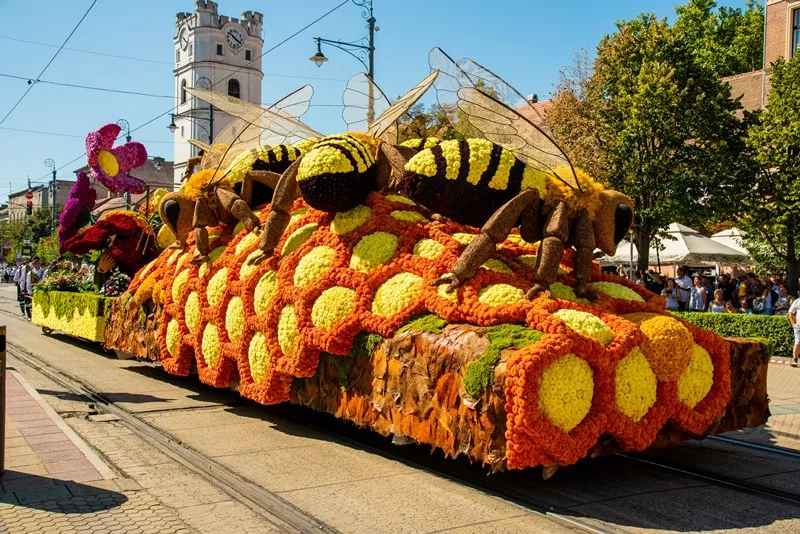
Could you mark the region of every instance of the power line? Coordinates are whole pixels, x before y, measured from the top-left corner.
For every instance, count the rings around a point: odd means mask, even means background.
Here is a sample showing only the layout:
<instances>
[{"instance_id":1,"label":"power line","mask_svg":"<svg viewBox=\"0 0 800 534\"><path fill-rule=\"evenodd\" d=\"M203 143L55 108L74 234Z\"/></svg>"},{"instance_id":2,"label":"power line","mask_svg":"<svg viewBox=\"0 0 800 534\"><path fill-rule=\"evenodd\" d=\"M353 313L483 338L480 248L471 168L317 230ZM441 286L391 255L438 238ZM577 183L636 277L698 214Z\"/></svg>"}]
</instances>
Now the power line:
<instances>
[{"instance_id":1,"label":"power line","mask_svg":"<svg viewBox=\"0 0 800 534\"><path fill-rule=\"evenodd\" d=\"M159 64L172 65L172 62L161 61L114 54L100 52L66 47L62 47L65 50L94 55L96 55L142 62ZM0 35L0 39L53 48L58 48L58 45L22 39Z\"/></svg>"},{"instance_id":2,"label":"power line","mask_svg":"<svg viewBox=\"0 0 800 534\"><path fill-rule=\"evenodd\" d=\"M93 0L92 3L61 45L36 78L37 82L53 62L66 44L87 16L97 2L97 0ZM31 90L35 84L30 84L28 88L14 105L0 121L1 126L10 115L18 106Z\"/></svg>"},{"instance_id":3,"label":"power line","mask_svg":"<svg viewBox=\"0 0 800 534\"><path fill-rule=\"evenodd\" d=\"M45 135L64 137L85 139L86 135L79 135L45 131L7 127L0 127L0 130L4 130ZM142 143L173 144L173 141L140 140L136 140Z\"/></svg>"},{"instance_id":4,"label":"power line","mask_svg":"<svg viewBox=\"0 0 800 534\"><path fill-rule=\"evenodd\" d=\"M3 77L20 80L26 80L30 85L34 85L40 83L51 85L89 90L123 94L129 95L171 99L175 96L166 95L162 95L132 91L114 89L74 84L44 80L39 79L35 81L29 78L2 73L0 73L0 77Z\"/></svg>"}]
</instances>

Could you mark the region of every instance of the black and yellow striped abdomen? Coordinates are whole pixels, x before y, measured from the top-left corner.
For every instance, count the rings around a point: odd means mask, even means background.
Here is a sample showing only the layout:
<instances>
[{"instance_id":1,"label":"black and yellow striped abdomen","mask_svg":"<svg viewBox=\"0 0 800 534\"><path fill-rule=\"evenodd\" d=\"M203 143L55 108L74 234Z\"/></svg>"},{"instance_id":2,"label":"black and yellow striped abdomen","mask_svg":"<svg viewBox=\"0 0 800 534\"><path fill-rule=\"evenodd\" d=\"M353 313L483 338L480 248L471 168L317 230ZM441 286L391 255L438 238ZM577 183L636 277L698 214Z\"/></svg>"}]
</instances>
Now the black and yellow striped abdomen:
<instances>
[{"instance_id":1,"label":"black and yellow striped abdomen","mask_svg":"<svg viewBox=\"0 0 800 534\"><path fill-rule=\"evenodd\" d=\"M297 181L302 197L312 207L321 211L332 212L346 211L362 203L370 192L375 189L375 163L374 148L368 145L366 136L344 134L326 137L318 142L302 159L298 168Z\"/></svg>"},{"instance_id":2,"label":"black and yellow striped abdomen","mask_svg":"<svg viewBox=\"0 0 800 534\"><path fill-rule=\"evenodd\" d=\"M483 225L497 209L525 189L532 188L538 189L543 199L546 192L547 179L545 174L526 165L510 151L489 141L480 139L442 141L438 146L423 150L410 159L405 167L404 184L407 193L412 199L433 211L460 223L478 227Z\"/></svg>"}]
</instances>

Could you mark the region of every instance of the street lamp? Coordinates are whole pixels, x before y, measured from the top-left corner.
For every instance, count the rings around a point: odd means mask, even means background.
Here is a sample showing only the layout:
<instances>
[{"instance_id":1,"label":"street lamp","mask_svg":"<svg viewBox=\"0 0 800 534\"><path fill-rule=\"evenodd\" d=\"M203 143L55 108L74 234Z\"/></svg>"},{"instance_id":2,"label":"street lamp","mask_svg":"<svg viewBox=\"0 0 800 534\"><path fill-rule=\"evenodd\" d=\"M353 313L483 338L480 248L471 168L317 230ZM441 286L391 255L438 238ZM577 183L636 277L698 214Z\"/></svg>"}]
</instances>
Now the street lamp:
<instances>
[{"instance_id":1,"label":"street lamp","mask_svg":"<svg viewBox=\"0 0 800 534\"><path fill-rule=\"evenodd\" d=\"M208 121L208 128L204 128L208 133L208 140L209 144L213 144L213 134L214 112L213 106L209 105L208 110L208 117L194 115L193 113L197 111L205 111L205 108L191 109L182 113L171 113L171 122L167 127L170 132L174 134L178 128L175 123L175 118L185 118ZM211 89L212 87L211 81L205 77L199 77L195 83L195 86L202 89Z\"/></svg>"},{"instance_id":2,"label":"street lamp","mask_svg":"<svg viewBox=\"0 0 800 534\"><path fill-rule=\"evenodd\" d=\"M49 158L44 161L45 166L52 169L52 178L50 187L51 195L51 227L50 225L51 233L56 230L56 204L57 184L56 180L57 174L57 169L54 159Z\"/></svg>"},{"instance_id":3,"label":"street lamp","mask_svg":"<svg viewBox=\"0 0 800 534\"><path fill-rule=\"evenodd\" d=\"M317 45L317 52L308 59L313 62L319 67L329 59L321 51L321 44L324 43L340 49L354 57L364 65L370 78L374 80L374 33L380 29L374 25L376 21L373 15L373 11L372 0L352 0L355 5L364 8L361 16L367 20L368 36L361 39L361 45L357 42L345 42L314 37ZM366 38L367 44L363 44Z\"/></svg>"},{"instance_id":4,"label":"street lamp","mask_svg":"<svg viewBox=\"0 0 800 534\"><path fill-rule=\"evenodd\" d=\"M132 138L130 132L130 125L128 121L124 119L119 119L116 123L125 133L126 131L126 137L125 135L126 142L130 142Z\"/></svg>"}]
</instances>

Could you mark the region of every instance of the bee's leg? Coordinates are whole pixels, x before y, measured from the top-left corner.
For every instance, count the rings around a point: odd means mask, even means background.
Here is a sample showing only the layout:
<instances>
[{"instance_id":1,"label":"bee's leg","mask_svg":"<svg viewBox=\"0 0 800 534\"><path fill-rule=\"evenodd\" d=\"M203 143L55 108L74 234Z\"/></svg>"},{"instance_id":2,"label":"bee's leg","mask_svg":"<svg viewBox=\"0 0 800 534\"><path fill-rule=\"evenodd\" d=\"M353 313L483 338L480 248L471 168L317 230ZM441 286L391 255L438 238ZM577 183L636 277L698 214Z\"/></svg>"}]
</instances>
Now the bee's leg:
<instances>
[{"instance_id":1,"label":"bee's leg","mask_svg":"<svg viewBox=\"0 0 800 534\"><path fill-rule=\"evenodd\" d=\"M273 194L281 175L275 172L260 170L252 170L245 174L242 186L240 197L243 200L252 208L272 201Z\"/></svg>"},{"instance_id":2,"label":"bee's leg","mask_svg":"<svg viewBox=\"0 0 800 534\"><path fill-rule=\"evenodd\" d=\"M236 218L236 219L244 224L247 229L251 231L260 228L260 220L255 215L245 201L231 191L220 188L216 188L216 195L221 207Z\"/></svg>"},{"instance_id":3,"label":"bee's leg","mask_svg":"<svg viewBox=\"0 0 800 534\"><path fill-rule=\"evenodd\" d=\"M276 185L268 217L264 229L259 247L261 253L248 261L252 264L258 264L273 253L291 218L289 212L295 200L299 195L299 190L296 179L297 171L302 158L298 158L285 171Z\"/></svg>"},{"instance_id":4,"label":"bee's leg","mask_svg":"<svg viewBox=\"0 0 800 534\"><path fill-rule=\"evenodd\" d=\"M181 193L166 193L159 206L159 214L163 222L173 233L176 239L175 243L171 244L169 248L174 249L184 249L186 245L186 240L189 232L192 228L192 216L194 209L194 201L190 198Z\"/></svg>"},{"instance_id":5,"label":"bee's leg","mask_svg":"<svg viewBox=\"0 0 800 534\"><path fill-rule=\"evenodd\" d=\"M537 260L536 283L527 293L530 298L543 291L549 293L549 287L556 279L560 262L562 258L566 242L569 237L569 220L568 211L565 203L559 200L553 208L547 218Z\"/></svg>"},{"instance_id":6,"label":"bee's leg","mask_svg":"<svg viewBox=\"0 0 800 534\"><path fill-rule=\"evenodd\" d=\"M184 182L188 180L192 175L196 166L200 164L202 157L200 156L196 156L188 159L186 165L181 181Z\"/></svg>"},{"instance_id":7,"label":"bee's leg","mask_svg":"<svg viewBox=\"0 0 800 534\"><path fill-rule=\"evenodd\" d=\"M207 227L211 226L215 226L219 224L218 218L211 209L207 199L202 195L196 202L195 207L193 225L195 229L195 245L198 253L199 254L190 261L196 264L208 261L208 255L210 251Z\"/></svg>"},{"instance_id":8,"label":"bee's leg","mask_svg":"<svg viewBox=\"0 0 800 534\"><path fill-rule=\"evenodd\" d=\"M376 185L379 192L393 192L402 190L402 177L404 172L404 168L409 159L415 155L417 151L410 148L397 145L391 145L387 143L381 143L376 159L377 169ZM401 177L396 179L395 176Z\"/></svg>"},{"instance_id":9,"label":"bee's leg","mask_svg":"<svg viewBox=\"0 0 800 534\"><path fill-rule=\"evenodd\" d=\"M454 265L451 272L441 276L432 283L436 286L448 283L447 292L452 292L465 281L475 275L480 267L493 255L496 249L496 244L503 242L507 238L513 227L517 225L521 215L525 209L532 205L538 206L539 200L538 190L528 189L515 197L499 208L483 226L479 235L471 241Z\"/></svg>"},{"instance_id":10,"label":"bee's leg","mask_svg":"<svg viewBox=\"0 0 800 534\"><path fill-rule=\"evenodd\" d=\"M593 226L588 211L584 210L578 214L578 217L572 238L573 244L576 250L574 258L574 273L577 283L575 290L576 295L594 300L597 296L591 291L586 288L587 284L591 281L591 266L595 242Z\"/></svg>"}]
</instances>

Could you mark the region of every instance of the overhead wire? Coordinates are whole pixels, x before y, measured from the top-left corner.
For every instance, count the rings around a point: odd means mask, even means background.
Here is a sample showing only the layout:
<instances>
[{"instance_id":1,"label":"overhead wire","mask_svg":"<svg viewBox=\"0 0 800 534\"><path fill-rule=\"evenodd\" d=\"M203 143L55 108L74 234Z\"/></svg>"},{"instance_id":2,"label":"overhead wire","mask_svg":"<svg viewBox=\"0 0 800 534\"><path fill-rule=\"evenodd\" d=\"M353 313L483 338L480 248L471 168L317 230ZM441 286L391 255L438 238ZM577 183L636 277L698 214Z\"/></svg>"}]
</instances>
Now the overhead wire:
<instances>
[{"instance_id":1,"label":"overhead wire","mask_svg":"<svg viewBox=\"0 0 800 534\"><path fill-rule=\"evenodd\" d=\"M93 0L91 4L69 34L36 78L37 82L53 62L70 39L88 15L97 2L97 0ZM1 126L5 121L24 99L36 83L31 83L23 94L0 121Z\"/></svg>"}]
</instances>

